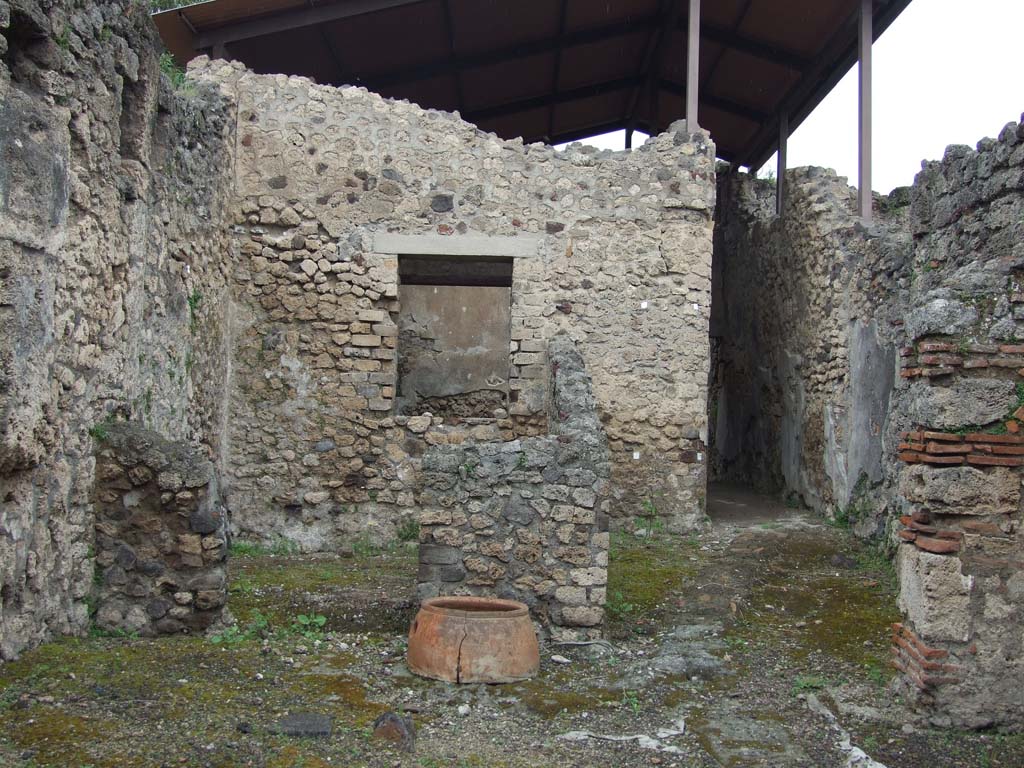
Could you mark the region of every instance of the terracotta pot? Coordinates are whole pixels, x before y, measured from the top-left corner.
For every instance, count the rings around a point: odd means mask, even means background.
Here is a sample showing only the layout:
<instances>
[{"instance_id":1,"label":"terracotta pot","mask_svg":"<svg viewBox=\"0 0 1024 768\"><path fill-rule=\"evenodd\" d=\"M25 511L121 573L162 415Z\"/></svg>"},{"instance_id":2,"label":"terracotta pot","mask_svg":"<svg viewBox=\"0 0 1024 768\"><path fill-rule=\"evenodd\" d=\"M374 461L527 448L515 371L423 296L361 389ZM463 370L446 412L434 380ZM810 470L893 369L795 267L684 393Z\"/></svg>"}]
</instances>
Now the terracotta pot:
<instances>
[{"instance_id":1,"label":"terracotta pot","mask_svg":"<svg viewBox=\"0 0 1024 768\"><path fill-rule=\"evenodd\" d=\"M539 669L539 647L527 606L515 601L477 597L437 597L423 602L410 630L407 662L411 671L420 676L456 683L502 683L527 679L536 675Z\"/></svg>"}]
</instances>

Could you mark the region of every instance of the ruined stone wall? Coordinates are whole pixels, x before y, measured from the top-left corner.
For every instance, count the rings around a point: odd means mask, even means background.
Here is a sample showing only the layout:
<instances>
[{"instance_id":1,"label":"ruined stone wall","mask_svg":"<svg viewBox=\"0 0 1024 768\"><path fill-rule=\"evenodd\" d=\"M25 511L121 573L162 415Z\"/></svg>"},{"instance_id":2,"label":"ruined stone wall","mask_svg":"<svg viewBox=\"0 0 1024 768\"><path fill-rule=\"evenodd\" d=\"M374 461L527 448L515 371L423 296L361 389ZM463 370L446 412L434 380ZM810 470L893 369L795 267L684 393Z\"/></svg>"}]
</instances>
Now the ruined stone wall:
<instances>
[{"instance_id":1,"label":"ruined stone wall","mask_svg":"<svg viewBox=\"0 0 1024 768\"><path fill-rule=\"evenodd\" d=\"M143 424L172 439L204 442L215 457L221 457L227 369L228 188L234 120L228 104L206 84L175 88L158 70L159 43L143 3L79 3L39 0L0 0L0 607L0 659L53 634L83 631L89 619L87 600L93 580L93 493L96 443L107 423L122 420Z\"/></svg>"},{"instance_id":2,"label":"ruined stone wall","mask_svg":"<svg viewBox=\"0 0 1024 768\"><path fill-rule=\"evenodd\" d=\"M136 424L121 421L106 428L98 453L94 494L96 514L96 625L102 629L149 636L207 629L220 618L227 598L227 521L220 500L217 478L213 463L200 451L183 443L173 443Z\"/></svg>"},{"instance_id":3,"label":"ruined stone wall","mask_svg":"<svg viewBox=\"0 0 1024 768\"><path fill-rule=\"evenodd\" d=\"M743 176L723 177L716 234L715 307L712 321L717 371L712 378L712 458L715 476L798 494L804 502L848 520L864 536L888 531L898 543L899 603L906 620L894 627L893 648L904 692L938 724L962 727L1021 726L1020 696L1024 549L1020 538L1024 436L1024 128L1010 123L996 140L984 139L977 148L951 147L942 161L927 163L912 188L876 200L877 224L865 228L854 215L854 191L828 172L802 168L787 175L788 203L782 220L774 215L774 195L768 186Z\"/></svg>"},{"instance_id":4,"label":"ruined stone wall","mask_svg":"<svg viewBox=\"0 0 1024 768\"><path fill-rule=\"evenodd\" d=\"M320 87L304 79L253 75L234 64L194 61L192 74L232 92L238 104L235 292L239 299L232 399L231 509L234 523L246 537L288 537L307 549L338 548L360 535L386 540L413 514L414 480L424 445L394 438L399 299L398 257L409 254L407 235L451 242L451 255L511 255L513 266L507 419L514 433L524 436L546 432L545 352L548 339L562 330L580 342L613 454L614 514L628 517L649 497L674 528L692 526L703 514L711 233L715 148L704 132L688 134L679 126L630 153L600 153L579 147L560 153L547 146L501 141L448 114L385 100L363 89Z\"/></svg>"},{"instance_id":5,"label":"ruined stone wall","mask_svg":"<svg viewBox=\"0 0 1024 768\"><path fill-rule=\"evenodd\" d=\"M883 448L899 438L886 426L902 329L901 307L908 284L909 237L903 233L907 198L901 192L877 201L877 223L866 229L855 214L856 191L830 170L807 168L788 171L786 207L783 217L775 216L775 185L744 174L721 174L715 236L715 294L711 330L716 355L711 384L712 478L748 484L769 492L782 492L821 512L860 517L868 534L884 520L892 483Z\"/></svg>"},{"instance_id":6,"label":"ruined stone wall","mask_svg":"<svg viewBox=\"0 0 1024 768\"><path fill-rule=\"evenodd\" d=\"M908 305L901 373L904 384L894 405L893 420L904 430L898 450L901 504L898 562L903 623L894 628L895 663L903 674L904 692L939 725L963 727L1024 726L1021 691L1024 686L1024 550L1021 486L1024 475L1024 184L1024 123L1007 125L996 140L984 139L976 148L950 147L942 161L926 163L912 190L910 226L915 239L914 280Z\"/></svg>"},{"instance_id":7,"label":"ruined stone wall","mask_svg":"<svg viewBox=\"0 0 1024 768\"><path fill-rule=\"evenodd\" d=\"M553 635L563 640L599 636L604 617L609 543L608 525L610 464L607 443L596 412L591 384L576 346L563 334L550 341L547 364L551 395L550 434L502 442L481 442L430 448L423 459L418 594L421 599L443 595L486 595L522 601L530 607L532 615Z\"/></svg>"}]
</instances>

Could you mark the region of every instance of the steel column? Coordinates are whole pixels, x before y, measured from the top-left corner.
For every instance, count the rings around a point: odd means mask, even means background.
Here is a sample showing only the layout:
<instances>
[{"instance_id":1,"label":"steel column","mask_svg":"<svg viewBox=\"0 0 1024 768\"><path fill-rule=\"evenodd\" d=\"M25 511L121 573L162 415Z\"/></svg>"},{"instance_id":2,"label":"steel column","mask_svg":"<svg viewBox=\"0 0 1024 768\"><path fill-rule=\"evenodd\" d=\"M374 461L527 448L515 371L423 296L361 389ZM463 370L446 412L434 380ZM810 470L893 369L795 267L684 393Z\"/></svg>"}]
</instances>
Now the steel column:
<instances>
[{"instance_id":1,"label":"steel column","mask_svg":"<svg viewBox=\"0 0 1024 768\"><path fill-rule=\"evenodd\" d=\"M688 32L687 45L687 63L686 110L687 130L692 133L698 126L699 54L700 24L700 0L689 0Z\"/></svg>"},{"instance_id":2,"label":"steel column","mask_svg":"<svg viewBox=\"0 0 1024 768\"><path fill-rule=\"evenodd\" d=\"M868 223L872 217L872 80L873 7L873 0L861 0L861 9L859 29L859 193L858 203L859 215Z\"/></svg>"}]
</instances>

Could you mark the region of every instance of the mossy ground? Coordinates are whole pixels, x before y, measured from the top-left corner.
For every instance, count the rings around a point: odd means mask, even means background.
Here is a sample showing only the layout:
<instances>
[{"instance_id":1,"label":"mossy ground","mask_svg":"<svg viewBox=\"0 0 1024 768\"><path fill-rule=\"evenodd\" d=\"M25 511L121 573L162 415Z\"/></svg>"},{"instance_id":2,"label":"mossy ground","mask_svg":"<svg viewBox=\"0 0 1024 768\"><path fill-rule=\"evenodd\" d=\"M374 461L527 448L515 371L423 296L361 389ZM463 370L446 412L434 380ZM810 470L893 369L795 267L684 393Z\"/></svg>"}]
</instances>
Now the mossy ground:
<instances>
[{"instance_id":1,"label":"mossy ground","mask_svg":"<svg viewBox=\"0 0 1024 768\"><path fill-rule=\"evenodd\" d=\"M240 629L220 636L147 639L96 637L51 642L0 668L0 765L38 768L288 766L538 767L663 765L668 766L840 765L844 762L825 724L809 712L802 698L812 692L837 709L840 698L882 711L877 719L842 718L858 744L891 767L1024 766L1023 737L919 730L907 735L887 689L888 624L895 619L893 574L885 558L856 544L848 533L804 519L759 526L718 525L696 537L615 535L609 578L611 651L595 646L549 646L542 649L542 672L535 680L504 686L454 686L413 677L404 667L405 633L414 608L415 548L407 545L345 558L262 553L233 559L230 605ZM715 628L700 644L722 664L719 675L653 674L649 665L677 629L698 626ZM419 731L414 755L370 740L371 721L384 710L412 712ZM635 742L564 741L557 735L582 729L604 734L652 734L685 718L687 733L666 740L679 754L642 750ZM284 715L299 710L330 715L335 731L329 739L292 738L272 733L271 726ZM323 626L298 623L298 615L324 616ZM570 664L552 663L554 653L570 658Z\"/></svg>"}]
</instances>

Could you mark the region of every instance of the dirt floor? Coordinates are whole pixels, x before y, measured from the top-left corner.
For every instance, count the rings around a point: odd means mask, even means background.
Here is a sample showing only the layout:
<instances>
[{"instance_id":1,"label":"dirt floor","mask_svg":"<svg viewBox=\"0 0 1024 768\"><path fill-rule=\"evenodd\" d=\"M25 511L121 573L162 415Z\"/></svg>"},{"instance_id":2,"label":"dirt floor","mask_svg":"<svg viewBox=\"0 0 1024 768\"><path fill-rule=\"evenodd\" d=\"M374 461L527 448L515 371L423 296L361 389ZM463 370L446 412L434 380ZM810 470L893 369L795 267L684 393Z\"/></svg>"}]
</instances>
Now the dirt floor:
<instances>
[{"instance_id":1,"label":"dirt floor","mask_svg":"<svg viewBox=\"0 0 1024 768\"><path fill-rule=\"evenodd\" d=\"M810 515L737 490L721 489L711 500L712 526L686 539L655 530L614 536L609 589L608 644L542 647L542 675L524 684L454 686L413 677L404 666L405 633L414 610L415 543L380 552L362 543L350 557L303 556L236 546L230 604L239 624L214 636L152 640L98 636L52 642L0 668L0 766L137 766L418 766L425 768L484 766L888 766L894 768L1024 765L1024 736L928 730L889 693L888 636L895 615L893 573L885 556ZM370 738L372 720L389 710L411 715L418 729L413 753ZM299 712L330 717L331 735L295 737L276 732L282 718Z\"/></svg>"}]
</instances>

